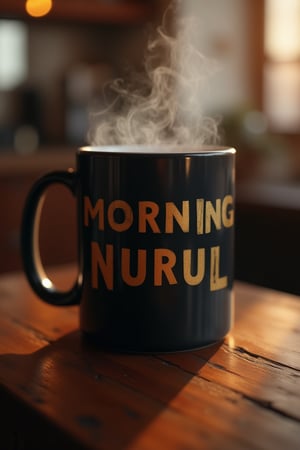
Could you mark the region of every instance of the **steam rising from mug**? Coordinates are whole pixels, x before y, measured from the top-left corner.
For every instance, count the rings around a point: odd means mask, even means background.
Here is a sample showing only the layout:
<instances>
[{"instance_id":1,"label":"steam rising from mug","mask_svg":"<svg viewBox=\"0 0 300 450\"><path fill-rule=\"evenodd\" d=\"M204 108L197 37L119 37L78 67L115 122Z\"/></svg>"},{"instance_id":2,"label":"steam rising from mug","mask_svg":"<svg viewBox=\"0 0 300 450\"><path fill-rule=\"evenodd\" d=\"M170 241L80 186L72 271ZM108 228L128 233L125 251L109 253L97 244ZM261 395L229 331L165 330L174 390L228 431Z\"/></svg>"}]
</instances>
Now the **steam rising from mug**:
<instances>
[{"instance_id":1,"label":"steam rising from mug","mask_svg":"<svg viewBox=\"0 0 300 450\"><path fill-rule=\"evenodd\" d=\"M115 80L110 87L116 95L115 101L106 109L92 115L92 124L88 137L91 145L132 145L189 144L193 145L214 144L218 143L218 120L205 115L203 111L207 89L206 82L209 76L210 66L209 62L196 48L191 42L190 33L192 29L191 22L185 19L178 23L177 38L171 36L166 33L164 26L158 28L155 38L148 42L147 51L145 59L145 73L143 77L137 76L129 82L119 79Z\"/></svg>"}]
</instances>

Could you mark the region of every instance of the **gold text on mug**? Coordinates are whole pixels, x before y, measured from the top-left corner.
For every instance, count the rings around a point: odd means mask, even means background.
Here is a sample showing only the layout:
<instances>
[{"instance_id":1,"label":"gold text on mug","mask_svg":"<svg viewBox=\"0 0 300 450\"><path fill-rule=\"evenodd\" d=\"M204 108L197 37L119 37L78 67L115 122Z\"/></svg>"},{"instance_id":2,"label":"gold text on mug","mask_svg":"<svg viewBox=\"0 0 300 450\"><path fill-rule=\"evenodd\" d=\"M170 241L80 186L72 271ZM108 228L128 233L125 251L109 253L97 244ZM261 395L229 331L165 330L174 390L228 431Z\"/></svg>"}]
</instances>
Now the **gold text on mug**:
<instances>
[{"instance_id":1,"label":"gold text on mug","mask_svg":"<svg viewBox=\"0 0 300 450\"><path fill-rule=\"evenodd\" d=\"M118 199L114 200L106 205L104 199L100 198L93 204L88 196L84 196L84 226L88 227L91 219L96 220L99 231L104 231L107 225L113 230L119 232L124 232L130 229L136 220L137 224L137 232L142 233L149 231L156 233L173 233L175 220L182 232L189 233L195 231L198 235L211 233L213 224L215 229L219 230L223 227L228 228L232 227L234 223L234 201L232 195L226 195L223 199L218 198L214 201L198 198L193 201L185 200L181 201L181 210L172 202L165 202L162 206L153 201L138 201L137 208L133 208L128 202ZM191 213L193 207L194 208L195 224L191 225ZM163 213L163 227L159 226L158 220ZM136 218L133 211L137 210Z\"/></svg>"},{"instance_id":2,"label":"gold text on mug","mask_svg":"<svg viewBox=\"0 0 300 450\"><path fill-rule=\"evenodd\" d=\"M209 283L210 291L214 291L226 288L228 285L228 276L220 276L220 246L215 246L208 249L203 248L193 249L186 249L179 253L167 248L157 248L152 250L144 249L133 250L128 248L121 248L120 255L115 255L115 250L112 244L105 245L105 251L102 251L99 243L95 241L91 241L91 284L93 289L98 289L101 283L99 276L100 274L106 289L114 291L114 263L117 259L121 266L121 277L123 282L129 286L134 287L140 286L144 284L147 278L151 277L151 285L156 286L161 286L165 283L171 285L175 285L182 281L191 286L196 286L203 282L206 273L205 258L208 250L210 259L209 270ZM175 271L177 262L179 258L182 258L182 272L180 281L176 276ZM197 262L197 268L196 273L192 274L192 266L193 254L196 254ZM131 258L134 259L137 267L133 276L130 271L132 264Z\"/></svg>"},{"instance_id":3,"label":"gold text on mug","mask_svg":"<svg viewBox=\"0 0 300 450\"><path fill-rule=\"evenodd\" d=\"M133 287L143 285L148 277L152 277L150 285L161 286L165 283L172 285L177 284L182 281L191 286L196 286L203 282L205 275L209 272L209 285L212 292L228 286L228 277L220 274L220 246L216 245L209 248L184 249L180 251L168 248L140 249L120 248L120 254L116 255L113 244L108 243L102 248L99 242L91 241L91 284L94 289L98 289L102 278L107 290L114 290L114 269L116 259L120 262L122 282ZM175 233L175 222L182 233L194 233L198 236L234 226L234 201L232 195L225 195L223 199L219 198L213 201L198 197L194 202L186 200L181 201L181 210L172 202L165 202L162 206L153 201L138 201L136 209L127 202L119 199L111 201L107 206L102 198L98 198L93 204L89 197L84 196L84 226L88 227L95 223L100 232L107 228L120 233L128 231L134 225L139 233ZM178 274L178 265L182 267L180 280ZM132 266L136 267L133 275L131 271ZM205 269L209 265L209 271Z\"/></svg>"}]
</instances>

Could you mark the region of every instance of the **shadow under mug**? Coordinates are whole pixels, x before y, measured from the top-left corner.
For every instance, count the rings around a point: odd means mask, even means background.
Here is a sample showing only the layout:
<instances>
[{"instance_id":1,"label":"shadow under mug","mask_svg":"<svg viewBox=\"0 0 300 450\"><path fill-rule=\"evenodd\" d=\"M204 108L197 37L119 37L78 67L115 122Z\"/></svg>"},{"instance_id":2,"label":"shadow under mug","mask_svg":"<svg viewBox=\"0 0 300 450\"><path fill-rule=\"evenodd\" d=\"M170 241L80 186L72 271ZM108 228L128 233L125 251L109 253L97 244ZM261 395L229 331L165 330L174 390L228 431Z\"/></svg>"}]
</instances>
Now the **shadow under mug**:
<instances>
[{"instance_id":1,"label":"shadow under mug","mask_svg":"<svg viewBox=\"0 0 300 450\"><path fill-rule=\"evenodd\" d=\"M227 147L161 146L110 146L104 147L84 147L77 150L77 171L52 172L39 179L29 193L23 214L21 245L25 273L32 288L42 300L57 305L80 304L80 327L84 335L104 348L128 352L161 352L187 350L209 345L223 339L232 326L233 306L233 288L235 149ZM77 198L78 217L79 273L74 286L67 292L59 291L48 278L41 263L38 240L39 220L44 193L52 183L59 183L67 187Z\"/></svg>"}]
</instances>

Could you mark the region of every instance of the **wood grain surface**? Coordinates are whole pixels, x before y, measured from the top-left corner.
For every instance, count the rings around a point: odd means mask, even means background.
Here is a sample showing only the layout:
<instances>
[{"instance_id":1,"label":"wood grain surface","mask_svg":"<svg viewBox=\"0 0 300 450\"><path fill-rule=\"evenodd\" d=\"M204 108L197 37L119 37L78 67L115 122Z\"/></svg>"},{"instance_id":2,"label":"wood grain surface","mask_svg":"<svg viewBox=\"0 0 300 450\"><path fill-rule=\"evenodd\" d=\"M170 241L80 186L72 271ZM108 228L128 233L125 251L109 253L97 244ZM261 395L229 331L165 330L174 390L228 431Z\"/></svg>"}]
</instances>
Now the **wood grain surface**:
<instances>
[{"instance_id":1,"label":"wood grain surface","mask_svg":"<svg viewBox=\"0 0 300 450\"><path fill-rule=\"evenodd\" d=\"M78 329L78 307L60 308L50 306L37 299L28 286L22 274L13 274L0 277L0 383L1 419L0 448L5 450L42 449L133 449L137 450L262 449L300 449L300 299L295 296L236 282L235 286L236 302L235 326L224 342L196 351L168 354L133 355L104 352L84 342ZM71 283L75 268L58 268L52 274L59 284Z\"/></svg>"}]
</instances>

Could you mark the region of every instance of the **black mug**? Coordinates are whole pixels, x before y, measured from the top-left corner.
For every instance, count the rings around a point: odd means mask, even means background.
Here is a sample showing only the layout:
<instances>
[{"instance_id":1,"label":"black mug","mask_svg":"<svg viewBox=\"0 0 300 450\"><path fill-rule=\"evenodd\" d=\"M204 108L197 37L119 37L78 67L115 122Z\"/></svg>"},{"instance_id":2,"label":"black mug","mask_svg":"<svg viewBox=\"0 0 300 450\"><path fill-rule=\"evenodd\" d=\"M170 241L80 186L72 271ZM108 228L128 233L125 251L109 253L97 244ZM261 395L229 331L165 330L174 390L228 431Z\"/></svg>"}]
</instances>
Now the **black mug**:
<instances>
[{"instance_id":1,"label":"black mug","mask_svg":"<svg viewBox=\"0 0 300 450\"><path fill-rule=\"evenodd\" d=\"M36 182L28 196L23 216L21 245L25 272L33 289L40 298L49 303L57 305L80 304L80 327L84 335L104 348L128 352L162 352L186 350L207 346L223 339L232 326L233 306L233 288L235 149L226 147L166 146L110 146L104 147L83 147L77 151L77 171L54 172L44 176ZM52 183L63 183L77 198L79 238L79 274L74 286L67 292L59 291L48 278L41 263L37 237L43 194Z\"/></svg>"}]
</instances>

